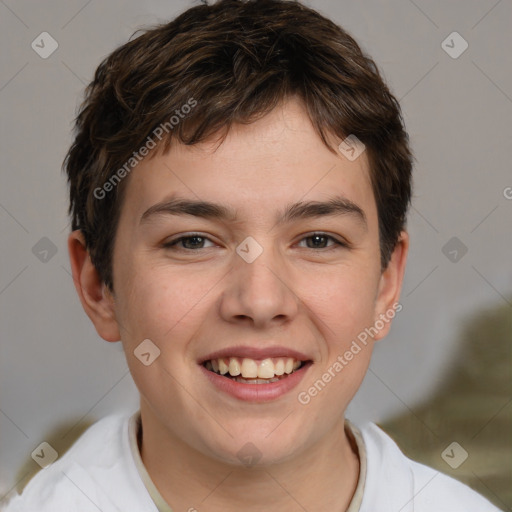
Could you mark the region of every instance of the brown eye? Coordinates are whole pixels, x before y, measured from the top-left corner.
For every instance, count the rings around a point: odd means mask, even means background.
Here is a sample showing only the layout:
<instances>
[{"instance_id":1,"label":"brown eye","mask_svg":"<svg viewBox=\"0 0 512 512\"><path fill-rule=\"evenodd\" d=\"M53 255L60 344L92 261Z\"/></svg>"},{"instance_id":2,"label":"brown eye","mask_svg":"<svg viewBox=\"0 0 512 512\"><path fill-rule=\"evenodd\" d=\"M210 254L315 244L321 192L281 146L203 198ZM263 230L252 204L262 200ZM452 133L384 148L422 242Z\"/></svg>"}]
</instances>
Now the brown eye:
<instances>
[{"instance_id":1,"label":"brown eye","mask_svg":"<svg viewBox=\"0 0 512 512\"><path fill-rule=\"evenodd\" d=\"M344 246L344 244L333 237L329 235L322 233L316 233L303 238L298 244L302 244L305 240L305 247L311 249L320 249L335 248L335 246Z\"/></svg>"},{"instance_id":2,"label":"brown eye","mask_svg":"<svg viewBox=\"0 0 512 512\"><path fill-rule=\"evenodd\" d=\"M206 237L198 235L190 235L188 236L184 236L164 244L164 248L173 248L189 250L195 250L213 246L213 243ZM210 243L210 245L205 247L206 243Z\"/></svg>"},{"instance_id":3,"label":"brown eye","mask_svg":"<svg viewBox=\"0 0 512 512\"><path fill-rule=\"evenodd\" d=\"M314 235L312 236L307 238L307 244L308 248L325 248L327 245L328 241L328 237L320 235Z\"/></svg>"},{"instance_id":4,"label":"brown eye","mask_svg":"<svg viewBox=\"0 0 512 512\"><path fill-rule=\"evenodd\" d=\"M201 248L204 246L205 238L203 237L197 236L194 236L190 237L183 238L179 241L181 242L183 247L187 249L196 249Z\"/></svg>"}]
</instances>

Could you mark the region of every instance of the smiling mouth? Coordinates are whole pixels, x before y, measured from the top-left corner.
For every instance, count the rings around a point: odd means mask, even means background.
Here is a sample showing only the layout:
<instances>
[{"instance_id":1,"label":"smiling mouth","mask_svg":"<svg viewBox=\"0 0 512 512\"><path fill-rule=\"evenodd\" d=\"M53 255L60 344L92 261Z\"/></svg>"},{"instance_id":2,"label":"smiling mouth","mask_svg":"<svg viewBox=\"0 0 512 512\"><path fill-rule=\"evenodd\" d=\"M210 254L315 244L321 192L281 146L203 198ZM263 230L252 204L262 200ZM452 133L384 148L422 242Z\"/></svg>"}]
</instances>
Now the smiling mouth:
<instances>
[{"instance_id":1,"label":"smiling mouth","mask_svg":"<svg viewBox=\"0 0 512 512\"><path fill-rule=\"evenodd\" d=\"M226 357L224 358L218 358L205 361L203 365L207 370L240 383L249 384L270 384L284 379L311 361L301 361L290 357L268 358L261 360L257 360L248 358Z\"/></svg>"}]
</instances>

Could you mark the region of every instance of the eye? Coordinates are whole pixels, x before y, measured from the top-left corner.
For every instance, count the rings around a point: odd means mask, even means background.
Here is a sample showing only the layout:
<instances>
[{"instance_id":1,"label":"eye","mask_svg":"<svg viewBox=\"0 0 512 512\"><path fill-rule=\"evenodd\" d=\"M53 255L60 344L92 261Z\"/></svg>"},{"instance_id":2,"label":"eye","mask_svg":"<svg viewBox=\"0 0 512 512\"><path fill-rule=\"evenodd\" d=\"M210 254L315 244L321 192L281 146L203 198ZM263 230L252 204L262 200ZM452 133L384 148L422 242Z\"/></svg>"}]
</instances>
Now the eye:
<instances>
[{"instance_id":1,"label":"eye","mask_svg":"<svg viewBox=\"0 0 512 512\"><path fill-rule=\"evenodd\" d=\"M201 249L209 247L213 247L215 244L210 240L206 237L202 236L198 234L192 234L190 235L181 237L171 241L164 244L163 245L164 248L172 248L190 250L194 250ZM204 245L209 243L211 245Z\"/></svg>"},{"instance_id":2,"label":"eye","mask_svg":"<svg viewBox=\"0 0 512 512\"><path fill-rule=\"evenodd\" d=\"M313 249L333 249L339 246L346 247L347 245L331 236L324 233L314 233L303 238L298 245L304 247L303 242L306 242L306 248Z\"/></svg>"}]
</instances>

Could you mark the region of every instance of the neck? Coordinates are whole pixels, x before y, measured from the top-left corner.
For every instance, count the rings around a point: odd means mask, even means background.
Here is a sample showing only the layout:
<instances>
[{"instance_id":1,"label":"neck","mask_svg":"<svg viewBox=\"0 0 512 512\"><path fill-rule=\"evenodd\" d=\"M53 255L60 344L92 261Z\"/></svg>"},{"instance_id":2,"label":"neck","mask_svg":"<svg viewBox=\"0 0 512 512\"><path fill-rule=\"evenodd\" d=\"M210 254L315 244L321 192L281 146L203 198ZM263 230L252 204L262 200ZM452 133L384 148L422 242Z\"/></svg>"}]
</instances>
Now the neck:
<instances>
[{"instance_id":1,"label":"neck","mask_svg":"<svg viewBox=\"0 0 512 512\"><path fill-rule=\"evenodd\" d=\"M302 510L317 512L328 510L343 512L347 510L357 485L359 470L359 460L355 443L346 433L343 418L318 442L296 456L270 465L249 467L229 465L202 453L180 440L156 420L149 409L141 405L141 414L143 429L140 448L142 460L153 482L166 502L175 510L207 510L211 512L238 512L243 504L243 511L295 512Z\"/></svg>"}]
</instances>

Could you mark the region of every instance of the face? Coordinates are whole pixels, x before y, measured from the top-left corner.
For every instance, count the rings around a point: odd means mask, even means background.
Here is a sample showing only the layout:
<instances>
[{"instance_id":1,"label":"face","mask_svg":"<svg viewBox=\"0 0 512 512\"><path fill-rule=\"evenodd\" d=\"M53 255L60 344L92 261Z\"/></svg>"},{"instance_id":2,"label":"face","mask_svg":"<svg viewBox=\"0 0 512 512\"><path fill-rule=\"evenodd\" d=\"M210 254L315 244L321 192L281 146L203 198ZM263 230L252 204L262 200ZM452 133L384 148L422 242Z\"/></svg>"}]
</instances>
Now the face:
<instances>
[{"instance_id":1,"label":"face","mask_svg":"<svg viewBox=\"0 0 512 512\"><path fill-rule=\"evenodd\" d=\"M319 138L299 102L288 101L254 124L233 127L220 147L214 141L193 146L174 144L166 154L159 154L138 164L128 179L113 255L114 300L112 321L118 328L131 372L141 395L146 415L171 437L207 456L240 465L240 449L249 442L256 446L262 463L288 459L318 442L341 422L347 405L357 390L368 367L373 341L361 342L361 333L381 319L375 340L385 335L390 324L381 320L398 300L406 249L406 234L398 245L387 271L381 273L377 212L364 151L354 162L329 151ZM241 371L238 380L221 374L224 363L234 375ZM99 333L107 339L105 323L95 322ZM146 353L146 365L134 353Z\"/></svg>"}]
</instances>

